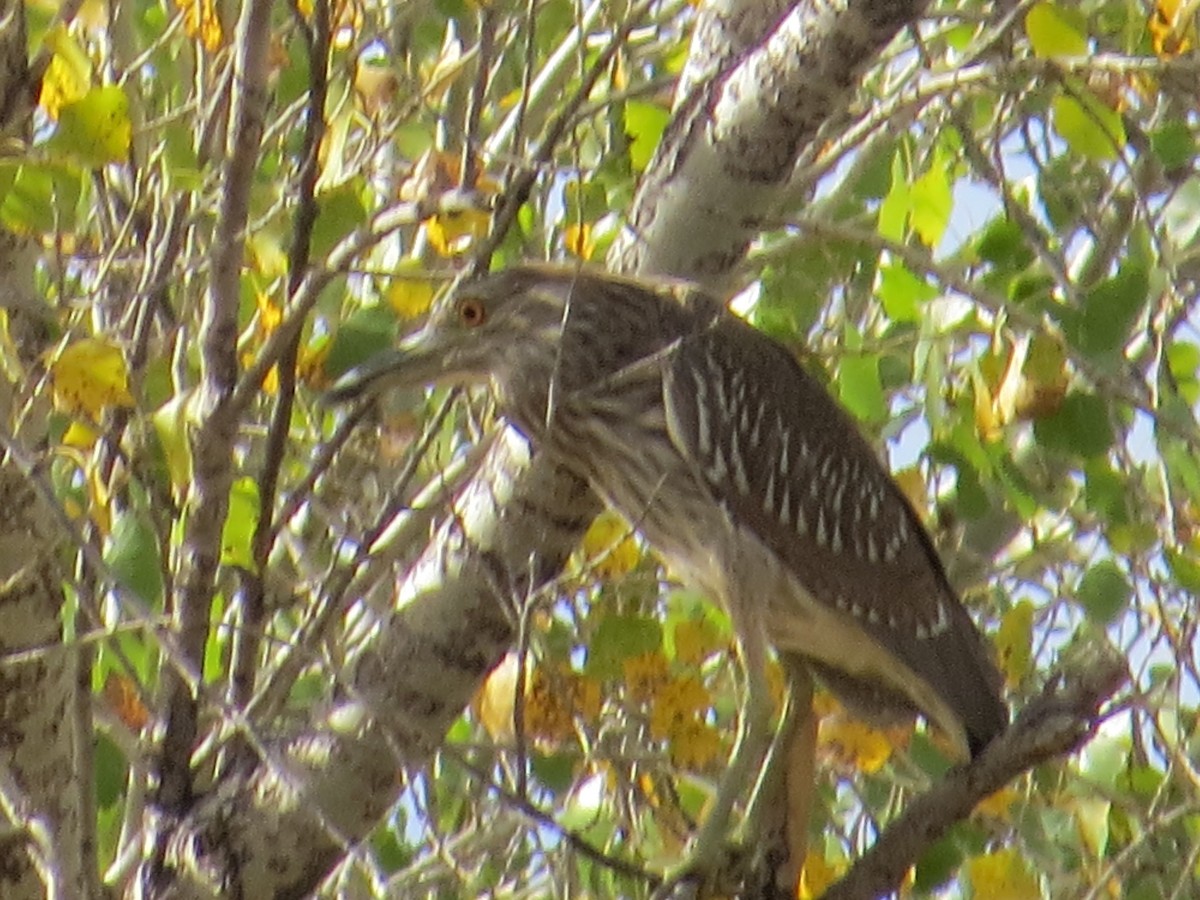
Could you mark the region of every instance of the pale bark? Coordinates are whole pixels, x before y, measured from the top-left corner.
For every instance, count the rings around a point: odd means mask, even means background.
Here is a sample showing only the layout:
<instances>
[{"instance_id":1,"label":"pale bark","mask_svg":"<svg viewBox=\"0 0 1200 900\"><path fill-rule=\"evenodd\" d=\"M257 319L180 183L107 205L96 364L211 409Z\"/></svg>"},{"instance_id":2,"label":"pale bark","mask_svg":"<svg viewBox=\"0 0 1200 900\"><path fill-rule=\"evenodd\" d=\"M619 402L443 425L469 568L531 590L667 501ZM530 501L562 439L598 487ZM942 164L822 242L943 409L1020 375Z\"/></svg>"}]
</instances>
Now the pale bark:
<instances>
[{"instance_id":1,"label":"pale bark","mask_svg":"<svg viewBox=\"0 0 1200 900\"><path fill-rule=\"evenodd\" d=\"M36 446L44 439L45 415L30 415L17 395L20 386L0 376L0 561L0 893L5 900L48 897L89 898L96 861L89 849L91 779L78 754L84 739L91 740L79 704L78 649L63 641L64 579L58 560L62 537L50 506L34 486L25 460L18 461L12 451L17 445ZM0 229L0 306L9 314L8 329L24 365L34 366L47 338L44 305L34 286L35 244ZM26 63L26 42L22 0L0 0L0 135L24 135L34 96ZM23 424L16 435L10 430L18 417Z\"/></svg>"}]
</instances>

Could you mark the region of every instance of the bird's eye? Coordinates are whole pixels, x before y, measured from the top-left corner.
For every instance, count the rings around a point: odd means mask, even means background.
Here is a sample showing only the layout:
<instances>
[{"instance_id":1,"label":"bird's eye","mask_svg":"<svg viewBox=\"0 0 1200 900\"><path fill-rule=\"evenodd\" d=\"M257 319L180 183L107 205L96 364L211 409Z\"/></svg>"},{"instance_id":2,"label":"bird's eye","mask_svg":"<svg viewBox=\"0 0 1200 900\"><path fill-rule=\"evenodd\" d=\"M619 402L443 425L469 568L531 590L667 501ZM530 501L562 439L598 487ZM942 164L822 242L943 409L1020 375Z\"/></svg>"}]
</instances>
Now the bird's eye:
<instances>
[{"instance_id":1,"label":"bird's eye","mask_svg":"<svg viewBox=\"0 0 1200 900\"><path fill-rule=\"evenodd\" d=\"M482 301L474 298L465 298L459 302L457 309L459 319L462 324L469 328L474 328L483 324L487 318L486 307Z\"/></svg>"}]
</instances>

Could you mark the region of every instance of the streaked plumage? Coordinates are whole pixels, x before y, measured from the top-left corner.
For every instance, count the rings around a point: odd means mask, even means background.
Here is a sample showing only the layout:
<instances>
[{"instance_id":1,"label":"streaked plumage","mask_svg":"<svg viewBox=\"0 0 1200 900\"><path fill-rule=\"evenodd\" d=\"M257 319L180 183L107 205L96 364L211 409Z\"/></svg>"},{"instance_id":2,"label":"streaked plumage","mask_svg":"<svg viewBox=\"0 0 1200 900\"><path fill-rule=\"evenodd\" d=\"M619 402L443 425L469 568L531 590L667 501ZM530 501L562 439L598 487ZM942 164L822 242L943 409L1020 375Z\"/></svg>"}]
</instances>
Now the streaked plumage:
<instances>
[{"instance_id":1,"label":"streaked plumage","mask_svg":"<svg viewBox=\"0 0 1200 900\"><path fill-rule=\"evenodd\" d=\"M681 576L712 594L729 609L739 629L761 629L775 649L805 656L828 686L861 711L883 718L923 712L965 751L976 753L1008 723L997 671L982 638L956 596L922 525L850 418L781 346L726 311L722 304L697 289L677 284L650 285L572 268L518 267L466 285L434 312L427 327L393 354L370 365L334 392L345 396L396 379L409 383L490 379L503 414L539 447L587 480L606 502L626 516Z\"/></svg>"}]
</instances>

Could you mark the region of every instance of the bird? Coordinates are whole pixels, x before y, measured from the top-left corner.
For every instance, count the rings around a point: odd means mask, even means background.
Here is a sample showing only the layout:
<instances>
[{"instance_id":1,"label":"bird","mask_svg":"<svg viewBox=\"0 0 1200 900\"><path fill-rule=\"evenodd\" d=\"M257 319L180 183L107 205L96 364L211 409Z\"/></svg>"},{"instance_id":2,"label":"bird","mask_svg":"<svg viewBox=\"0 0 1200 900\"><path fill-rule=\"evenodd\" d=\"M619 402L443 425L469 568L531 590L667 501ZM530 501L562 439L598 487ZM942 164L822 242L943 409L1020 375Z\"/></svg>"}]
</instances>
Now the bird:
<instances>
[{"instance_id":1,"label":"bird","mask_svg":"<svg viewBox=\"0 0 1200 900\"><path fill-rule=\"evenodd\" d=\"M854 421L786 347L728 310L719 298L686 281L622 277L576 265L522 264L464 283L435 306L422 328L343 377L328 394L337 403L399 386L491 384L499 413L538 449L588 483L607 506L624 516L680 579L708 594L728 611L739 645L745 688L739 736L712 810L692 844L695 859L713 851L737 797L761 765L769 735L770 701L765 672L769 650L801 657L825 686L853 710L878 723L921 715L947 737L956 761L976 756L1008 726L1001 676L986 641L957 595L923 523Z\"/></svg>"}]
</instances>

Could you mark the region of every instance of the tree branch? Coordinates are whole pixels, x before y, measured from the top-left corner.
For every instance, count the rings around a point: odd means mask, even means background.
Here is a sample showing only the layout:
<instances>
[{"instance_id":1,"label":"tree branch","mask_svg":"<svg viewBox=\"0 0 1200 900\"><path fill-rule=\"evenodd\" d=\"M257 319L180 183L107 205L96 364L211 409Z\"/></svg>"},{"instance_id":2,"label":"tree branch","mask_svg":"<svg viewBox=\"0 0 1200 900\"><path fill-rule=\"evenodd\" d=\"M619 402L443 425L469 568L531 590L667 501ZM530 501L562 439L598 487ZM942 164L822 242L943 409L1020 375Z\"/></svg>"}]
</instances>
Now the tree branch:
<instances>
[{"instance_id":1,"label":"tree branch","mask_svg":"<svg viewBox=\"0 0 1200 900\"><path fill-rule=\"evenodd\" d=\"M1108 658L1084 671L1051 680L1037 699L1028 704L1010 728L970 764L952 770L925 793L909 801L901 814L890 823L875 843L824 896L825 900L857 900L884 895L899 888L910 867L953 825L969 816L977 803L1032 767L1078 749L1092 737L1102 718L1101 708L1128 681L1128 671L1123 659Z\"/></svg>"}]
</instances>

